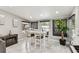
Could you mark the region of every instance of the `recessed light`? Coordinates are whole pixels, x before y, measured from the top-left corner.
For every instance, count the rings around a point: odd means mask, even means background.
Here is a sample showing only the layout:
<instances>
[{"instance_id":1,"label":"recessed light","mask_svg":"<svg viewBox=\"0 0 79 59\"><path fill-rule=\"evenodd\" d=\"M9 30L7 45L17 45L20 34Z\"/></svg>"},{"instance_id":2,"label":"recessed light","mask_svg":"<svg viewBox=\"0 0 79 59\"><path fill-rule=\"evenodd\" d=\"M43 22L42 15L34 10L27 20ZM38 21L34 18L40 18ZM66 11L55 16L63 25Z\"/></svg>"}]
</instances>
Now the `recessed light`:
<instances>
[{"instance_id":1,"label":"recessed light","mask_svg":"<svg viewBox=\"0 0 79 59\"><path fill-rule=\"evenodd\" d=\"M40 14L40 16L43 16L43 14Z\"/></svg>"},{"instance_id":2,"label":"recessed light","mask_svg":"<svg viewBox=\"0 0 79 59\"><path fill-rule=\"evenodd\" d=\"M32 16L29 17L32 18Z\"/></svg>"},{"instance_id":3,"label":"recessed light","mask_svg":"<svg viewBox=\"0 0 79 59\"><path fill-rule=\"evenodd\" d=\"M18 21L16 18L15 21Z\"/></svg>"},{"instance_id":4,"label":"recessed light","mask_svg":"<svg viewBox=\"0 0 79 59\"><path fill-rule=\"evenodd\" d=\"M56 14L59 14L59 11L56 11Z\"/></svg>"},{"instance_id":5,"label":"recessed light","mask_svg":"<svg viewBox=\"0 0 79 59\"><path fill-rule=\"evenodd\" d=\"M0 17L4 18L5 16L6 15L0 14Z\"/></svg>"}]
</instances>

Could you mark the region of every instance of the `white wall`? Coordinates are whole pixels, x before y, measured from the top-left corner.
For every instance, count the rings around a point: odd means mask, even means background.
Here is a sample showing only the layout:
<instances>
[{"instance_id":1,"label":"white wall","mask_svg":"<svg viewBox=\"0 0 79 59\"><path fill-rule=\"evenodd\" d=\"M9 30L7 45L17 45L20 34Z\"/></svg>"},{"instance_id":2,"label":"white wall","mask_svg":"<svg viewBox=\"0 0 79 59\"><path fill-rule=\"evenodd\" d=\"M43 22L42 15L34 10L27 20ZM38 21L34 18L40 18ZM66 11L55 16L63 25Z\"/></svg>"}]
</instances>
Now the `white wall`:
<instances>
[{"instance_id":1,"label":"white wall","mask_svg":"<svg viewBox=\"0 0 79 59\"><path fill-rule=\"evenodd\" d=\"M15 34L20 34L18 35L20 39L21 38L20 33L22 33L22 25L21 20L23 20L19 18L8 13L0 11L0 14L2 14L6 16L4 18L0 17L0 20L2 20L4 24L5 25L0 25L0 35L7 35L11 29L11 31L14 35ZM13 19L16 19L17 21L18 26L16 27L13 26Z\"/></svg>"}]
</instances>

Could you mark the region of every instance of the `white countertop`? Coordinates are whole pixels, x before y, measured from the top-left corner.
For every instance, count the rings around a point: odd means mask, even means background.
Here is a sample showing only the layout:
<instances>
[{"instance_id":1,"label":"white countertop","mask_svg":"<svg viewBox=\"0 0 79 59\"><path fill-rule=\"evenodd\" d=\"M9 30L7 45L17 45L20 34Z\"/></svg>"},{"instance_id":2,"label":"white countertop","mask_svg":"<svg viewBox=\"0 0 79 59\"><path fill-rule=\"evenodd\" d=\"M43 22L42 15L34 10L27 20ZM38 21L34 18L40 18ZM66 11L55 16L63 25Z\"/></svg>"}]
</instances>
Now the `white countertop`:
<instances>
[{"instance_id":1,"label":"white countertop","mask_svg":"<svg viewBox=\"0 0 79 59\"><path fill-rule=\"evenodd\" d=\"M46 32L44 32L37 30L27 30L24 32L26 32L30 34L30 33L41 34L46 34Z\"/></svg>"}]
</instances>

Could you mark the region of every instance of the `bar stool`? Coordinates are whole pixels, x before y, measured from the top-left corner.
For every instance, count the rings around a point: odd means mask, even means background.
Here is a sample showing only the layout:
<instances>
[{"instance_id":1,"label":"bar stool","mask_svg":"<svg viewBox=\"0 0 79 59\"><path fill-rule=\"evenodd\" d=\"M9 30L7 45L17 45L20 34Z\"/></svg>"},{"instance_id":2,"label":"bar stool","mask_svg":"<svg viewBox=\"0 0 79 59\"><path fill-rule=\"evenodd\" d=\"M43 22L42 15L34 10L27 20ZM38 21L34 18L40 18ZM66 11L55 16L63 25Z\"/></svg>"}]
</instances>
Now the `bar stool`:
<instances>
[{"instance_id":1,"label":"bar stool","mask_svg":"<svg viewBox=\"0 0 79 59\"><path fill-rule=\"evenodd\" d=\"M35 43L35 34L33 32L31 35L31 47L33 47Z\"/></svg>"},{"instance_id":2,"label":"bar stool","mask_svg":"<svg viewBox=\"0 0 79 59\"><path fill-rule=\"evenodd\" d=\"M30 52L31 48L31 38L30 34L27 33L26 44L27 48L26 46L27 49L27 52Z\"/></svg>"},{"instance_id":3,"label":"bar stool","mask_svg":"<svg viewBox=\"0 0 79 59\"><path fill-rule=\"evenodd\" d=\"M35 47L36 49L38 44L40 47L41 50L41 43L42 45L41 40L41 34L35 34Z\"/></svg>"},{"instance_id":4,"label":"bar stool","mask_svg":"<svg viewBox=\"0 0 79 59\"><path fill-rule=\"evenodd\" d=\"M33 33L31 33L27 35L27 51L30 52L31 52L32 49L35 44L35 34Z\"/></svg>"}]
</instances>

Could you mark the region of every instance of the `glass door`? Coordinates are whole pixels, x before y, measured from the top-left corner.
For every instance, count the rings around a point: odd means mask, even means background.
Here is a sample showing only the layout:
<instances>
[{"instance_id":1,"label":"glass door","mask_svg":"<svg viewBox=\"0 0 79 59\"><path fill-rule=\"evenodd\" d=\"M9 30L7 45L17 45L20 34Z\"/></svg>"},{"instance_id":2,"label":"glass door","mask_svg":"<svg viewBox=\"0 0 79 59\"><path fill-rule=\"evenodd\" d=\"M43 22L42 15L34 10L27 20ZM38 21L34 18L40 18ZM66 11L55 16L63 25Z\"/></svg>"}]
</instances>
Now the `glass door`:
<instances>
[{"instance_id":1,"label":"glass door","mask_svg":"<svg viewBox=\"0 0 79 59\"><path fill-rule=\"evenodd\" d=\"M41 31L43 32L47 32L47 35L49 35L49 21L44 21L46 22L42 21L44 22L40 22L41 26Z\"/></svg>"}]
</instances>

